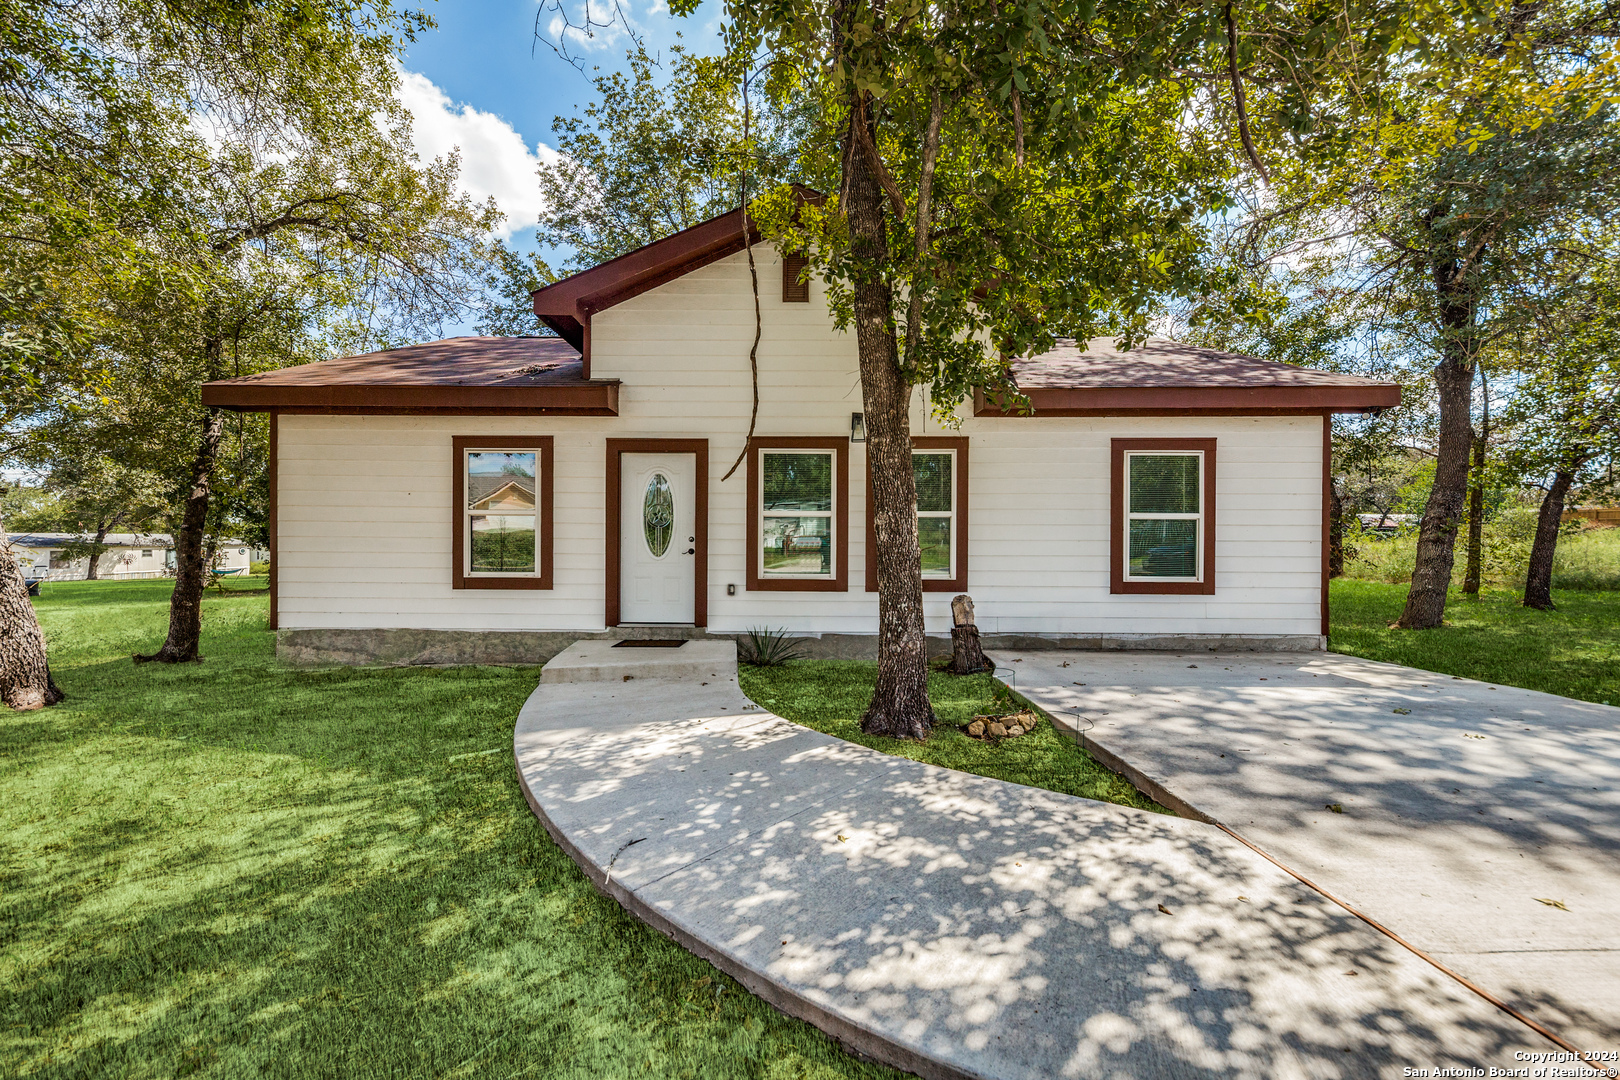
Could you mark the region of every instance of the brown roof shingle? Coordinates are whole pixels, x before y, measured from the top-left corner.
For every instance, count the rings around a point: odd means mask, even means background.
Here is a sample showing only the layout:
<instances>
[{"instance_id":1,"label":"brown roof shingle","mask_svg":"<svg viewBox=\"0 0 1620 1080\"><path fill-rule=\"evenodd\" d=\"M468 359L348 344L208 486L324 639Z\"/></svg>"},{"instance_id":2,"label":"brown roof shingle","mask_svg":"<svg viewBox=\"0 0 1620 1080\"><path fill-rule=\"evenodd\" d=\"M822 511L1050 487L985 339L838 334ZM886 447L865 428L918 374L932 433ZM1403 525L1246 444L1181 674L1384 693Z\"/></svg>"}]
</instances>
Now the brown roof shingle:
<instances>
[{"instance_id":1,"label":"brown roof shingle","mask_svg":"<svg viewBox=\"0 0 1620 1080\"><path fill-rule=\"evenodd\" d=\"M1039 415L1077 415L1128 412L1291 412L1358 412L1390 407L1400 402L1398 384L1312 369L1155 338L1129 350L1120 350L1113 338L1100 338L1084 342L1064 338L1047 354L1012 360L1014 379ZM981 394L976 397L976 415L1004 415L997 401Z\"/></svg>"},{"instance_id":2,"label":"brown roof shingle","mask_svg":"<svg viewBox=\"0 0 1620 1080\"><path fill-rule=\"evenodd\" d=\"M369 413L408 412L533 412L616 415L618 381L584 379L580 355L561 338L457 337L411 346L341 358L204 384L203 404L242 411Z\"/></svg>"}]
</instances>

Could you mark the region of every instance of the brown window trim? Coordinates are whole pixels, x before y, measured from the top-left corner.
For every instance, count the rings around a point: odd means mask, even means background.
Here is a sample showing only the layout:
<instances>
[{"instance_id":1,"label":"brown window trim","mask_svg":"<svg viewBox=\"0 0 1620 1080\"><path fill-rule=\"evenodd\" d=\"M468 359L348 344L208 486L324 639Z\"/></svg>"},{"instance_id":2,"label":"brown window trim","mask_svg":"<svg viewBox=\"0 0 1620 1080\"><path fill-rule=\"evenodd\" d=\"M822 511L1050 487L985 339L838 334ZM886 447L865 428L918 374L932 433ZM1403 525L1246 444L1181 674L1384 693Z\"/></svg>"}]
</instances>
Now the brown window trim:
<instances>
[{"instance_id":1,"label":"brown window trim","mask_svg":"<svg viewBox=\"0 0 1620 1080\"><path fill-rule=\"evenodd\" d=\"M746 590L751 591L785 591L844 592L848 590L849 437L757 437L750 441L747 463L747 547ZM835 452L833 524L831 532L836 545L834 553L834 572L832 578L782 578L763 576L760 571L760 451L765 449L830 450Z\"/></svg>"},{"instance_id":2,"label":"brown window trim","mask_svg":"<svg viewBox=\"0 0 1620 1080\"><path fill-rule=\"evenodd\" d=\"M1148 594L1211 595L1215 593L1216 471L1216 439L1127 439L1115 438L1111 442L1110 577L1110 593L1115 594ZM1125 456L1128 451L1203 451L1202 482L1202 519L1203 527L1202 580L1196 582L1176 581L1126 581L1124 571L1129 552L1125 537Z\"/></svg>"},{"instance_id":3,"label":"brown window trim","mask_svg":"<svg viewBox=\"0 0 1620 1080\"><path fill-rule=\"evenodd\" d=\"M695 461L694 496L694 628L707 627L707 602L709 483L709 443L707 439L663 438L610 438L606 440L605 567L604 624L609 627L620 626L622 454L627 453L693 453Z\"/></svg>"},{"instance_id":4,"label":"brown window trim","mask_svg":"<svg viewBox=\"0 0 1620 1080\"><path fill-rule=\"evenodd\" d=\"M957 534L955 575L950 578L923 578L923 592L964 592L968 589L969 487L969 438L956 436L913 436L912 451L945 449L956 451L954 500ZM870 456L867 458L867 486L865 592L877 592L877 545L874 515L871 504Z\"/></svg>"},{"instance_id":5,"label":"brown window trim","mask_svg":"<svg viewBox=\"0 0 1620 1080\"><path fill-rule=\"evenodd\" d=\"M553 588L553 482L554 436L453 436L452 440L453 460L453 499L452 503L453 571L453 589L526 590L549 590ZM500 577L471 576L465 573L465 477L464 452L470 450L512 450L533 449L540 453L536 513L539 518L539 573L535 575Z\"/></svg>"},{"instance_id":6,"label":"brown window trim","mask_svg":"<svg viewBox=\"0 0 1620 1080\"><path fill-rule=\"evenodd\" d=\"M803 253L784 253L782 257L783 289L783 303L809 303L809 280L801 278L808 265L808 258Z\"/></svg>"}]
</instances>

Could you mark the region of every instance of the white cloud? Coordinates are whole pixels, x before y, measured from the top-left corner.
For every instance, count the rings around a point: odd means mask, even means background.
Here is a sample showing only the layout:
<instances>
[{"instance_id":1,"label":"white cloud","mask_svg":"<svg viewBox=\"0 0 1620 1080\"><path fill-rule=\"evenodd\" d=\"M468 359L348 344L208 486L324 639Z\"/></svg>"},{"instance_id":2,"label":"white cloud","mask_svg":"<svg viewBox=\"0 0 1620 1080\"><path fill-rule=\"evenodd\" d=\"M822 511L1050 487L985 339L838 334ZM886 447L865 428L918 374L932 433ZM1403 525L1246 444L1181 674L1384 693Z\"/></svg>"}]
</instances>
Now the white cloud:
<instances>
[{"instance_id":1,"label":"white cloud","mask_svg":"<svg viewBox=\"0 0 1620 1080\"><path fill-rule=\"evenodd\" d=\"M448 155L457 148L461 149L461 186L479 200L492 196L506 217L501 230L508 236L534 226L543 207L535 171L541 160L554 161L557 152L540 142L531 153L520 134L500 116L454 102L427 77L408 71L401 71L400 101L412 113L414 144L423 162Z\"/></svg>"}]
</instances>

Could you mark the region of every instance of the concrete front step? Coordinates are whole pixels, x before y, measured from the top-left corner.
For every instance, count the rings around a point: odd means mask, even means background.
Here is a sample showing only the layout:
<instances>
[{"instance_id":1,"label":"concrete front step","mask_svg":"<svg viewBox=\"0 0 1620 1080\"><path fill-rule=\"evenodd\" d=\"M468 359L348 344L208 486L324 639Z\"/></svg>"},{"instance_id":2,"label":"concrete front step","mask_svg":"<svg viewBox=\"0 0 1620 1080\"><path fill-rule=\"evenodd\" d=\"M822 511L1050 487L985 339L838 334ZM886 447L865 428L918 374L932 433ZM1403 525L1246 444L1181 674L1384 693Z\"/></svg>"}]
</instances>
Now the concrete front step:
<instances>
[{"instance_id":1,"label":"concrete front step","mask_svg":"<svg viewBox=\"0 0 1620 1080\"><path fill-rule=\"evenodd\" d=\"M623 682L635 679L735 679L737 671L736 644L728 639L690 639L675 647L650 647L607 640L581 640L568 647L542 667L541 683Z\"/></svg>"}]
</instances>

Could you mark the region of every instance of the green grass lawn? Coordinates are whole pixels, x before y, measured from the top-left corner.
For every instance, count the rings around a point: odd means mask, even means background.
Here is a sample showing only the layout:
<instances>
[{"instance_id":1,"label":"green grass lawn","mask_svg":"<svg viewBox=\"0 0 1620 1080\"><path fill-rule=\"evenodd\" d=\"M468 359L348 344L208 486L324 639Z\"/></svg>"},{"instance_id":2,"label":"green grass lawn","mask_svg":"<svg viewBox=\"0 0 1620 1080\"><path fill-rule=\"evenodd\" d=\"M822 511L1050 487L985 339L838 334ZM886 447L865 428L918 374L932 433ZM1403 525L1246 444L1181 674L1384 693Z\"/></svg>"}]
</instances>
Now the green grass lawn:
<instances>
[{"instance_id":1,"label":"green grass lawn","mask_svg":"<svg viewBox=\"0 0 1620 1080\"><path fill-rule=\"evenodd\" d=\"M1339 578L1331 584L1331 650L1443 673L1543 691L1579 699L1620 705L1620 591L1555 591L1556 611L1543 612L1521 606L1518 592L1487 588L1476 601L1454 591L1448 601L1444 627L1422 631L1389 630L1388 626L1400 616L1408 590L1408 585Z\"/></svg>"},{"instance_id":2,"label":"green grass lawn","mask_svg":"<svg viewBox=\"0 0 1620 1080\"><path fill-rule=\"evenodd\" d=\"M285 669L275 664L262 580L235 579L205 600L204 664L135 667L129 654L156 648L166 628L168 582L48 583L38 605L67 702L42 712L0 715L0 1075L64 1077L701 1077L818 1078L899 1075L852 1059L811 1027L785 1018L597 893L534 821L516 786L510 749L513 718L538 677L534 669ZM1620 702L1620 593L1559 593L1556 613L1528 612L1507 592L1451 603L1447 628L1419 633L1390 631L1406 587L1345 579L1334 583L1335 650L1601 701ZM856 726L875 672L870 664L816 662L743 671L744 691L771 710L814 728L882 750L980 774L1135 806L1151 804L1049 726L998 746L969 739L950 726L993 704L990 677L933 676L931 690L944 725L925 745L865 738Z\"/></svg>"},{"instance_id":3,"label":"green grass lawn","mask_svg":"<svg viewBox=\"0 0 1620 1080\"><path fill-rule=\"evenodd\" d=\"M958 677L936 670L929 679L930 696L941 723L924 743L875 737L861 733L858 722L869 700L876 677L876 664L851 661L797 661L778 667L740 667L740 687L755 702L785 718L817 730L880 751L970 773L1069 794L1146 809L1163 810L1124 779L1099 763L1070 736L1066 737L1047 719L1034 732L998 743L971 739L957 727L979 713L1012 711L1010 706L995 704L998 683L989 675Z\"/></svg>"},{"instance_id":4,"label":"green grass lawn","mask_svg":"<svg viewBox=\"0 0 1620 1080\"><path fill-rule=\"evenodd\" d=\"M47 584L38 605L67 702L40 712L0 716L0 1075L56 1077L620 1077L898 1077L855 1060L810 1026L787 1019L596 892L532 817L513 778L513 718L538 677L535 669L282 669L273 660L261 581L235 581L205 601L204 664L134 666L130 653L155 649L165 630L168 582Z\"/></svg>"}]
</instances>

